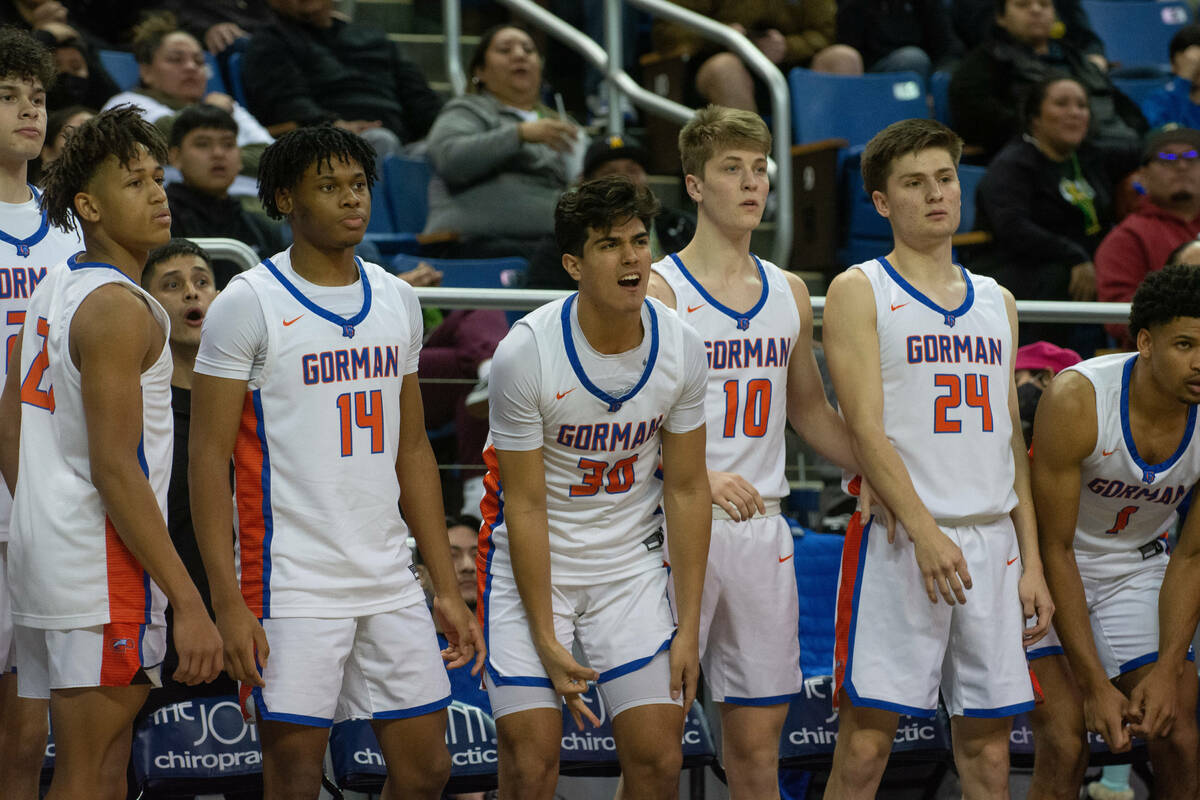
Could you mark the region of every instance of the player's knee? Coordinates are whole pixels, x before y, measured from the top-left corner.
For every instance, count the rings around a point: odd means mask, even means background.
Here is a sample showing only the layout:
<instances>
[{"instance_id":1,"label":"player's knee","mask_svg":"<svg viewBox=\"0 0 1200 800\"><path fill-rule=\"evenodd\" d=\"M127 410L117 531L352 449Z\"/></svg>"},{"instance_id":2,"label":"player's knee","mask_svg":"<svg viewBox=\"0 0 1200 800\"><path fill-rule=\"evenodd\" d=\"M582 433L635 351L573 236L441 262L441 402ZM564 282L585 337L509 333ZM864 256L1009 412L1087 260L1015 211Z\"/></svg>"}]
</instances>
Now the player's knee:
<instances>
[{"instance_id":1,"label":"player's knee","mask_svg":"<svg viewBox=\"0 0 1200 800\"><path fill-rule=\"evenodd\" d=\"M749 79L749 72L739 57L731 52L723 52L710 57L702 64L697 73L696 78L697 85L702 88L715 83L744 77Z\"/></svg>"},{"instance_id":2,"label":"player's knee","mask_svg":"<svg viewBox=\"0 0 1200 800\"><path fill-rule=\"evenodd\" d=\"M966 760L967 764L960 764L960 769L966 769L970 771L978 785L985 788L988 792L1007 791L1009 779L1009 757L1008 740L1006 736L1002 739L990 739L986 741L969 742L959 753L960 758L955 760Z\"/></svg>"},{"instance_id":3,"label":"player's knee","mask_svg":"<svg viewBox=\"0 0 1200 800\"><path fill-rule=\"evenodd\" d=\"M856 731L846 738L845 754L847 765L853 768L855 772L865 771L881 771L890 755L892 740L872 735L869 731Z\"/></svg>"},{"instance_id":4,"label":"player's knee","mask_svg":"<svg viewBox=\"0 0 1200 800\"><path fill-rule=\"evenodd\" d=\"M649 779L658 781L667 778L677 777L682 767L682 756L680 748L658 747L647 747L638 749L628 754L623 763L623 770L628 765L628 771L635 771L644 775Z\"/></svg>"},{"instance_id":5,"label":"player's knee","mask_svg":"<svg viewBox=\"0 0 1200 800\"><path fill-rule=\"evenodd\" d=\"M513 784L518 793L511 796L522 796L521 787L528 787L531 796L535 788L556 780L558 769L558 752L538 748L509 746L501 748L500 759L501 774Z\"/></svg>"},{"instance_id":6,"label":"player's knee","mask_svg":"<svg viewBox=\"0 0 1200 800\"><path fill-rule=\"evenodd\" d=\"M1044 762L1053 775L1071 774L1086 767L1089 754L1085 734L1076 730L1072 726L1063 724L1051 724L1035 736L1035 759Z\"/></svg>"},{"instance_id":7,"label":"player's knee","mask_svg":"<svg viewBox=\"0 0 1200 800\"><path fill-rule=\"evenodd\" d=\"M322 767L320 763L314 764L305 759L296 759L286 763L283 769L270 770L265 776L265 789L264 798L271 800L289 798L317 797L320 792L322 777Z\"/></svg>"},{"instance_id":8,"label":"player's knee","mask_svg":"<svg viewBox=\"0 0 1200 800\"><path fill-rule=\"evenodd\" d=\"M420 764L410 764L405 773L404 785L411 794L422 797L434 796L444 788L450 777L451 771L451 762L449 753L444 747L438 751L423 756Z\"/></svg>"},{"instance_id":9,"label":"player's knee","mask_svg":"<svg viewBox=\"0 0 1200 800\"><path fill-rule=\"evenodd\" d=\"M773 774L778 764L778 744L762 746L755 743L735 741L726 738L723 744L723 758L727 771L734 771L755 774L769 772Z\"/></svg>"},{"instance_id":10,"label":"player's knee","mask_svg":"<svg viewBox=\"0 0 1200 800\"><path fill-rule=\"evenodd\" d=\"M864 69L862 56L856 49L848 45L836 44L824 48L815 55L810 65L812 70L827 73L849 75L861 75Z\"/></svg>"}]
</instances>

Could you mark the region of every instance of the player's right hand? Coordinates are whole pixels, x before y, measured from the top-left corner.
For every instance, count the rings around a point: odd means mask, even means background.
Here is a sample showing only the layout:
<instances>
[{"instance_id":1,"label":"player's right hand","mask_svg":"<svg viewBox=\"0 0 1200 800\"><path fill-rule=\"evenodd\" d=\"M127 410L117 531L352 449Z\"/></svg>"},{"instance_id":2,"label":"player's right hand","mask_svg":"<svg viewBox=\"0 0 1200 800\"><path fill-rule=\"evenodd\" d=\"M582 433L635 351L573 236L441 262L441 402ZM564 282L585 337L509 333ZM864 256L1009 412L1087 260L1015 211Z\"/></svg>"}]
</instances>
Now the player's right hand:
<instances>
[{"instance_id":1,"label":"player's right hand","mask_svg":"<svg viewBox=\"0 0 1200 800\"><path fill-rule=\"evenodd\" d=\"M205 608L201 604L195 612L180 608L174 610L172 630L179 664L173 675L174 680L187 685L195 685L211 681L219 675L222 667L222 638L216 626L209 617Z\"/></svg>"},{"instance_id":2,"label":"player's right hand","mask_svg":"<svg viewBox=\"0 0 1200 800\"><path fill-rule=\"evenodd\" d=\"M1166 665L1160 659L1151 669L1141 681L1134 687L1129 699L1129 715L1141 717L1131 727L1132 733L1147 739L1163 738L1169 735L1177 714L1177 694L1179 675L1177 670Z\"/></svg>"},{"instance_id":3,"label":"player's right hand","mask_svg":"<svg viewBox=\"0 0 1200 800\"><path fill-rule=\"evenodd\" d=\"M717 505L727 512L733 520L740 521L752 518L755 513L765 514L765 505L760 493L739 474L709 470L708 475L713 504Z\"/></svg>"},{"instance_id":4,"label":"player's right hand","mask_svg":"<svg viewBox=\"0 0 1200 800\"><path fill-rule=\"evenodd\" d=\"M224 668L232 678L240 682L257 687L266 686L259 669L265 670L269 653L267 638L261 623L245 604L237 604L226 613L218 613L217 622L224 645Z\"/></svg>"},{"instance_id":5,"label":"player's right hand","mask_svg":"<svg viewBox=\"0 0 1200 800\"><path fill-rule=\"evenodd\" d=\"M1086 729L1101 735L1111 751L1117 753L1128 751L1131 746L1131 735L1125 724L1129 703L1124 694L1109 682L1104 681L1093 692L1085 692L1083 706Z\"/></svg>"},{"instance_id":6,"label":"player's right hand","mask_svg":"<svg viewBox=\"0 0 1200 800\"><path fill-rule=\"evenodd\" d=\"M928 530L916 535L910 533L918 566L922 574L927 594L932 604L937 602L939 593L947 604L966 603L965 591L971 589L972 583L965 559L960 548L944 533L934 525L930 525Z\"/></svg>"},{"instance_id":7,"label":"player's right hand","mask_svg":"<svg viewBox=\"0 0 1200 800\"><path fill-rule=\"evenodd\" d=\"M587 690L589 681L599 680L599 673L595 670L580 665L560 643L554 642L539 650L539 656L556 692L563 697L568 710L579 730L584 730L583 720L586 718L594 727L599 727L601 723L585 702L583 696Z\"/></svg>"}]
</instances>

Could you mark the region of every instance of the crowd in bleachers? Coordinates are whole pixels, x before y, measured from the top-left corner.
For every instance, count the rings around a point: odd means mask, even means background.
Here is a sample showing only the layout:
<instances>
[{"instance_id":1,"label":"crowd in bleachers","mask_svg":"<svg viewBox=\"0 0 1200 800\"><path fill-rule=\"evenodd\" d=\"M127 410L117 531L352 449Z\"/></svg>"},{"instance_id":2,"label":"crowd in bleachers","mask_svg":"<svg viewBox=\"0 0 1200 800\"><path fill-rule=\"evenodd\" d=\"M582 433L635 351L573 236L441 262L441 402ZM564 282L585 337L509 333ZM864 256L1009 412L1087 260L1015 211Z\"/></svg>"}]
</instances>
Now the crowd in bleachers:
<instances>
[{"instance_id":1,"label":"crowd in bleachers","mask_svg":"<svg viewBox=\"0 0 1200 800\"><path fill-rule=\"evenodd\" d=\"M231 237L266 258L290 245L288 225L266 217L255 195L258 159L274 138L298 127L331 124L357 133L375 149L381 164L368 240L360 251L415 286L480 285L573 289L553 239L553 209L562 192L579 180L620 173L645 186L653 159L633 137L612 135L566 83L584 76L570 64L552 72L542 52L543 38L505 21L482 31L467 68L467 94L444 98L385 31L342 15L331 0L0 0L0 23L30 29L53 53L59 77L49 97L46 143L29 179L58 155L70 130L98 110L133 103L169 143L168 193L174 237ZM963 191L964 215L987 234L961 246L958 257L976 272L995 276L1020 299L1129 301L1143 276L1162 267L1171 251L1200 234L1200 30L1183 1L1090 0L678 0L679 4L735 28L790 77L796 144L834 135L845 139L837 180L839 263L819 265L834 272L873 250L883 239L857 176L856 161L867 138L896 118L937 114L965 139L963 182L978 180L977 192ZM425 311L427 341L420 363L427 426L446 459L458 465L453 485L475 481L487 423L470 409L472 388L508 327L502 311ZM767 112L766 86L741 59L678 25L639 15L625 50L685 60L681 100ZM1132 345L1123 326L1023 324L1021 343L1047 339L1083 354ZM685 245L695 229L688 208L667 209L650 232L655 259ZM456 264L435 259L509 259L483 280L454 280ZM219 290L239 267L201 255ZM1139 4L1156 10L1138 36ZM861 102L872 87L883 87L879 104ZM198 256L184 246L161 259Z\"/></svg>"}]
</instances>

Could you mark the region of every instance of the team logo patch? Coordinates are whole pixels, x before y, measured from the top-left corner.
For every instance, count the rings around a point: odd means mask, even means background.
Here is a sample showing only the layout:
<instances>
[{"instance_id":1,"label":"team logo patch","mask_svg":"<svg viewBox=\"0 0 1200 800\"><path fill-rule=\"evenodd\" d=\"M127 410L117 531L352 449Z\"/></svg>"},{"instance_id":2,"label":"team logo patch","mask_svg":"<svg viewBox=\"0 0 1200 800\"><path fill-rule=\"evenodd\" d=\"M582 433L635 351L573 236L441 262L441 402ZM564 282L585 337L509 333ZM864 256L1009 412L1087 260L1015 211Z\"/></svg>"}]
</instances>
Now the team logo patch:
<instances>
[{"instance_id":1,"label":"team logo patch","mask_svg":"<svg viewBox=\"0 0 1200 800\"><path fill-rule=\"evenodd\" d=\"M132 642L127 638L123 638L112 641L111 645L111 649L120 652L124 651L130 647Z\"/></svg>"},{"instance_id":2,"label":"team logo patch","mask_svg":"<svg viewBox=\"0 0 1200 800\"><path fill-rule=\"evenodd\" d=\"M16 246L17 254L22 257L29 257L31 253L30 248L27 244L19 244Z\"/></svg>"}]
</instances>

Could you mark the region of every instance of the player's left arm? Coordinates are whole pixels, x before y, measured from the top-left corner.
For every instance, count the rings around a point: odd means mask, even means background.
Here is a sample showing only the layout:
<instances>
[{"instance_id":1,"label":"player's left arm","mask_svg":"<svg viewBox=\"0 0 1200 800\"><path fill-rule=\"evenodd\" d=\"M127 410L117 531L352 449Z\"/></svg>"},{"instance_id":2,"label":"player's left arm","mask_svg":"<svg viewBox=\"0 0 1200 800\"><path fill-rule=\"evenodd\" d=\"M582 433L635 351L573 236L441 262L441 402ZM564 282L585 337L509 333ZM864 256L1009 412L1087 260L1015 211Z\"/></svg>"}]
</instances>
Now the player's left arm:
<instances>
[{"instance_id":1,"label":"player's left arm","mask_svg":"<svg viewBox=\"0 0 1200 800\"><path fill-rule=\"evenodd\" d=\"M670 650L672 697L682 697L685 715L695 697L699 672L698 642L701 592L703 588L711 529L711 497L705 459L706 435L704 425L685 433L662 432L663 498L672 574L676 593L677 631Z\"/></svg>"},{"instance_id":2,"label":"player's left arm","mask_svg":"<svg viewBox=\"0 0 1200 800\"><path fill-rule=\"evenodd\" d=\"M1044 575L1038 540L1037 519L1034 509L1029 458L1024 444L1015 379L1010 364L1009 377L1008 408L1012 424L1011 443L1014 465L1014 488L1018 501L1010 515L1015 529L1022 565L1022 576L1019 583L1019 593L1025 619L1037 617L1037 624L1024 632L1024 644L1030 645L1044 637L1049 628L1054 606ZM1011 329L1011 343L1017 343L1017 312L1014 298L1008 290L1002 288Z\"/></svg>"},{"instance_id":3,"label":"player's left arm","mask_svg":"<svg viewBox=\"0 0 1200 800\"><path fill-rule=\"evenodd\" d=\"M401 491L400 498L406 521L419 549L434 589L434 613L440 617L443 631L451 646L442 654L452 669L474 660L473 674L478 674L484 663L486 647L478 621L462 600L451 558L436 460L425 430L422 403L417 372L404 375L400 396L401 409L395 470Z\"/></svg>"},{"instance_id":4,"label":"player's left arm","mask_svg":"<svg viewBox=\"0 0 1200 800\"><path fill-rule=\"evenodd\" d=\"M1194 500L1182 528L1176 547L1171 554L1159 595L1159 628L1158 657L1146 676L1139 682L1130 695L1130 708L1141 713L1141 721L1130 726L1134 733L1147 738L1165 737L1169 734L1176 716L1182 710L1177 707L1177 693L1180 681L1189 667L1186 656L1190 641L1200 622L1200 581L1196 580L1200 565L1200 513ZM1183 713L1191 713L1191 709L1182 709Z\"/></svg>"},{"instance_id":5,"label":"player's left arm","mask_svg":"<svg viewBox=\"0 0 1200 800\"><path fill-rule=\"evenodd\" d=\"M809 293L803 281L792 273L785 273L800 317L800 328L788 363L787 384L787 417L794 429L821 455L838 466L853 473L862 472L854 456L850 436L845 422L826 398L822 379L812 346L813 315Z\"/></svg>"},{"instance_id":6,"label":"player's left arm","mask_svg":"<svg viewBox=\"0 0 1200 800\"><path fill-rule=\"evenodd\" d=\"M21 341L24 331L22 327L14 341L14 345L8 359L9 365L2 394L0 394L0 471L11 494L15 492L18 474L19 456L19 440L21 417L20 383L21 379Z\"/></svg>"}]
</instances>

